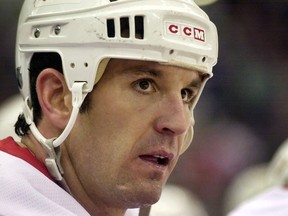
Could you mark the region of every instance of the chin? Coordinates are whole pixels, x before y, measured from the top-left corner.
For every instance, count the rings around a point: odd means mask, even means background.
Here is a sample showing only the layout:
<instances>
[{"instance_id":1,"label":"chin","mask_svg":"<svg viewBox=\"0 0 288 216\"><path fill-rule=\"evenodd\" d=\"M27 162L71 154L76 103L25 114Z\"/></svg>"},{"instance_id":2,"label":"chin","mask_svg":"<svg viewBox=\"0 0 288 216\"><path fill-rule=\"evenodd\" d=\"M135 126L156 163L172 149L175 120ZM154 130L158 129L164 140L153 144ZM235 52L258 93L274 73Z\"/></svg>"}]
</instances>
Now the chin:
<instances>
[{"instance_id":1,"label":"chin","mask_svg":"<svg viewBox=\"0 0 288 216\"><path fill-rule=\"evenodd\" d=\"M128 208L136 208L148 206L155 204L160 198L162 190L153 190L149 189L151 190L147 190L140 192L142 191L138 191L138 193L135 193L133 197L129 197L131 198L130 201L129 200L131 206Z\"/></svg>"},{"instance_id":2,"label":"chin","mask_svg":"<svg viewBox=\"0 0 288 216\"><path fill-rule=\"evenodd\" d=\"M154 204L159 201L161 194L161 192L157 193L157 194L155 192L148 194L144 194L141 198L143 204L146 205L150 205Z\"/></svg>"},{"instance_id":3,"label":"chin","mask_svg":"<svg viewBox=\"0 0 288 216\"><path fill-rule=\"evenodd\" d=\"M118 200L119 201L127 207L130 208L136 208L153 205L154 204L159 201L162 191L163 185L163 181L160 181L151 180L147 181L133 181L133 183L125 184L125 186L122 185L119 189L117 194Z\"/></svg>"}]
</instances>

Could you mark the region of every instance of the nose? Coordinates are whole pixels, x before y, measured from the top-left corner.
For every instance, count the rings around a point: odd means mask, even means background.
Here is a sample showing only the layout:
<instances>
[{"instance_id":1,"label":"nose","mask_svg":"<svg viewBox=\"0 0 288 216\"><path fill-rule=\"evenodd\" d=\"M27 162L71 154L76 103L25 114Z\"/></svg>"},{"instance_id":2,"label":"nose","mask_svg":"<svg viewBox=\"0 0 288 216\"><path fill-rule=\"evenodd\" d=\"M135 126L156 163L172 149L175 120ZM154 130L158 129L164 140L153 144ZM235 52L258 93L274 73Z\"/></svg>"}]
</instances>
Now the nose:
<instances>
[{"instance_id":1,"label":"nose","mask_svg":"<svg viewBox=\"0 0 288 216\"><path fill-rule=\"evenodd\" d=\"M158 108L158 118L156 119L155 126L155 130L160 133L172 136L175 136L180 135L186 133L192 122L192 116L191 112L188 107L188 105L184 104L182 99L181 96L176 96L166 97L158 103L160 103L160 104Z\"/></svg>"}]
</instances>

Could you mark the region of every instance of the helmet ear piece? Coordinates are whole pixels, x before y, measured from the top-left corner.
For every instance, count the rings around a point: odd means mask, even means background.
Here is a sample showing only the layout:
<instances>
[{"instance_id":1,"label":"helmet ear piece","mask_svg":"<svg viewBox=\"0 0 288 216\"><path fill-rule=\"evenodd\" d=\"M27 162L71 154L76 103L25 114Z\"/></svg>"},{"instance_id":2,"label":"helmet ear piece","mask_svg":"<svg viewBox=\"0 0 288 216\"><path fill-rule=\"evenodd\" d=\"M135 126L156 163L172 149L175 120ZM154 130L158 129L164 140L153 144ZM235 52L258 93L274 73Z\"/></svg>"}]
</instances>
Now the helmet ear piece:
<instances>
[{"instance_id":1,"label":"helmet ear piece","mask_svg":"<svg viewBox=\"0 0 288 216\"><path fill-rule=\"evenodd\" d=\"M184 140L184 143L181 149L180 154L182 154L187 150L191 143L194 135L194 132L193 125L191 125L188 130Z\"/></svg>"},{"instance_id":2,"label":"helmet ear piece","mask_svg":"<svg viewBox=\"0 0 288 216\"><path fill-rule=\"evenodd\" d=\"M204 6L212 4L216 2L218 0L194 0L196 4L200 6Z\"/></svg>"}]
</instances>

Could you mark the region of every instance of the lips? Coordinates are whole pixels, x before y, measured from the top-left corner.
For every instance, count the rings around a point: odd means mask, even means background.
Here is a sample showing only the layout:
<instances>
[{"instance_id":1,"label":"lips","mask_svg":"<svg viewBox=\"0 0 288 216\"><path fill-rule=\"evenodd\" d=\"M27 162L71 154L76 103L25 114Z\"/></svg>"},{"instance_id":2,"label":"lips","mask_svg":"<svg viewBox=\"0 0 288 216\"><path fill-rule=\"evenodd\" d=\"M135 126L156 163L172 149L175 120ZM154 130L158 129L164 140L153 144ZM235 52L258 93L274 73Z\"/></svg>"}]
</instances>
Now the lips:
<instances>
[{"instance_id":1,"label":"lips","mask_svg":"<svg viewBox=\"0 0 288 216\"><path fill-rule=\"evenodd\" d=\"M158 166L168 166L173 157L173 155L172 154L168 154L165 153L161 154L148 154L138 156L144 161L154 164Z\"/></svg>"}]
</instances>

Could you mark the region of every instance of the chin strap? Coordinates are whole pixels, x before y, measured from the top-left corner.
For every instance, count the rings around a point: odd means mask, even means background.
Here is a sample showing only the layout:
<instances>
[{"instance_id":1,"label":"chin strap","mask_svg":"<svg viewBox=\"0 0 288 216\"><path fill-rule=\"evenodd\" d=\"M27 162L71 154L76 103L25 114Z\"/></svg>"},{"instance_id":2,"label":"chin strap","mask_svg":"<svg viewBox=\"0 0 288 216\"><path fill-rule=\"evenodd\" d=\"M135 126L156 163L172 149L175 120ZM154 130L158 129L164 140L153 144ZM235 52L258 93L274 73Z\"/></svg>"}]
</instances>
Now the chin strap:
<instances>
[{"instance_id":1,"label":"chin strap","mask_svg":"<svg viewBox=\"0 0 288 216\"><path fill-rule=\"evenodd\" d=\"M29 101L29 97L26 98L24 104L23 111L27 124L30 125L30 129L32 133L42 146L48 156L45 160L45 164L49 172L56 180L60 182L60 183L69 193L70 191L62 176L63 172L64 173L60 163L60 159L61 155L60 146L69 134L73 127L80 109L81 105L85 98L87 94L83 92L83 88L86 83L84 82L75 82L72 87L72 103L73 109L69 121L61 135L57 138L51 138L47 139L40 133L35 124L33 120L33 112Z\"/></svg>"}]
</instances>

